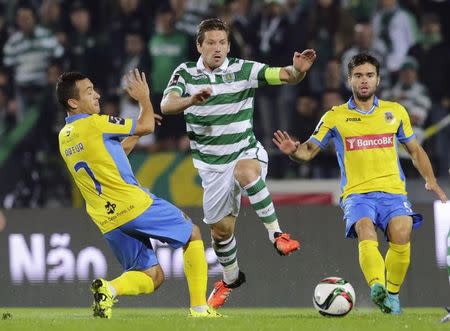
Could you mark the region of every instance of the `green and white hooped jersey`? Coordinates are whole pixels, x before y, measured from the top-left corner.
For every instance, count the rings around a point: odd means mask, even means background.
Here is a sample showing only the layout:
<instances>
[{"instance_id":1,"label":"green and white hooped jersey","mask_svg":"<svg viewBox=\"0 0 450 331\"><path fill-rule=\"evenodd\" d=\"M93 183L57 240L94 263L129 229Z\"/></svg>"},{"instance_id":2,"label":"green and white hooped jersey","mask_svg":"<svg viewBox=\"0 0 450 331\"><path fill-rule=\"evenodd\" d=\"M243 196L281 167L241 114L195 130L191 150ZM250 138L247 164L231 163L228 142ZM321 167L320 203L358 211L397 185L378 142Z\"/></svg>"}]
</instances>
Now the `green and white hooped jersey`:
<instances>
[{"instance_id":1,"label":"green and white hooped jersey","mask_svg":"<svg viewBox=\"0 0 450 331\"><path fill-rule=\"evenodd\" d=\"M255 147L258 143L253 132L253 118L255 89L260 86L281 84L279 77L279 68L270 68L266 65L261 63L239 59L231 58L225 60L221 67L217 68L212 72L206 71L201 56L197 62L184 62L176 68L166 89L164 95L175 90L183 96L193 95L201 89L210 87L213 92L211 97L202 105L189 107L184 112L184 116L195 168L201 169L219 171L226 169L246 150Z\"/></svg>"}]
</instances>

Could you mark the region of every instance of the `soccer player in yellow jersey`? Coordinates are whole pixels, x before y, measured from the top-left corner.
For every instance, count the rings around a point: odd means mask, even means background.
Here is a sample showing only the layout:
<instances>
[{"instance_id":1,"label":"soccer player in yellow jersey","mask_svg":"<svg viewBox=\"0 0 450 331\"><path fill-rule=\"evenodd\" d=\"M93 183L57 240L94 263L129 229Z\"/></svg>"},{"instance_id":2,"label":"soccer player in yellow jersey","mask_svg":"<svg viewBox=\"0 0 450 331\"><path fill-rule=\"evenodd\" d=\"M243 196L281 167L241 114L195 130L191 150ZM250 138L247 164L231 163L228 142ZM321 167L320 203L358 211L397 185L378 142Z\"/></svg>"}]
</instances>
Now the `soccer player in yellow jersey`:
<instances>
[{"instance_id":1,"label":"soccer player in yellow jersey","mask_svg":"<svg viewBox=\"0 0 450 331\"><path fill-rule=\"evenodd\" d=\"M343 210L347 237L357 237L359 241L359 260L362 271L371 290L371 299L383 312L397 314L402 313L398 294L405 277L410 261L410 240L411 230L418 227L422 222L422 216L413 211L406 195L405 178L399 162L397 150L399 141L405 146L410 155L415 166L425 180L425 188L435 193L442 202L447 201L447 197L438 184L434 175L430 161L426 153L418 143L412 130L408 115L404 107L398 103L381 100L374 95L380 81L378 61L372 56L367 54L360 54L353 57L348 65L348 81L352 89L353 95L347 103L334 107L325 113L309 140L303 143L292 140L287 132L276 131L273 140L281 151L295 161L309 161L333 139L335 145L337 158L341 169L341 206ZM381 228L390 244L384 260L378 249L376 228Z\"/></svg>"},{"instance_id":2,"label":"soccer player in yellow jersey","mask_svg":"<svg viewBox=\"0 0 450 331\"><path fill-rule=\"evenodd\" d=\"M57 82L56 92L58 100L67 112L66 124L59 133L60 152L66 164L85 200L88 214L98 227L123 268L124 273L111 281L95 279L91 288L94 294L93 312L96 317L111 318L113 304L119 295L134 295L151 293L160 286L164 279L163 271L157 260L149 239L153 238L167 243L174 248L184 247L184 268L190 295L190 317L216 317L220 315L206 305L207 269L204 247L199 228L180 210L166 201L155 196L139 185L132 171L127 156L134 147L139 137L153 132L155 127L155 118L158 123L162 117L154 114L145 75L137 70L129 72L126 76L128 94L139 103L141 111L137 120L101 115L99 103L100 96L95 90L92 82L85 76L76 72L63 73Z\"/></svg>"}]
</instances>

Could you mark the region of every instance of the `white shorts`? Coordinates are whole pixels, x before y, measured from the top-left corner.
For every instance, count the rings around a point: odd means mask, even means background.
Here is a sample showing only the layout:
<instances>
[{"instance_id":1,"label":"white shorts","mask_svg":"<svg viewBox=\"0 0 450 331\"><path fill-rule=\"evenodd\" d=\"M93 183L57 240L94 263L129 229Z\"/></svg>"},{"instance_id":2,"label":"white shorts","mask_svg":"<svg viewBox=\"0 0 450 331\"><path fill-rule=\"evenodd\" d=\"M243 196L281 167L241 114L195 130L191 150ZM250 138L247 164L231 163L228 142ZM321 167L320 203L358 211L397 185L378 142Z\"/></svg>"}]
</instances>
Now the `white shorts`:
<instances>
[{"instance_id":1,"label":"white shorts","mask_svg":"<svg viewBox=\"0 0 450 331\"><path fill-rule=\"evenodd\" d=\"M232 215L236 217L239 213L241 200L241 188L234 176L234 169L237 161L244 159L256 159L260 161L261 169L261 176L264 181L266 177L268 166L268 156L266 151L259 142L257 147L248 150L242 153L238 159L223 172L212 171L199 169L199 174L202 180L202 185L204 190L203 201L204 218L203 221L207 224L213 224L223 219L225 216Z\"/></svg>"}]
</instances>

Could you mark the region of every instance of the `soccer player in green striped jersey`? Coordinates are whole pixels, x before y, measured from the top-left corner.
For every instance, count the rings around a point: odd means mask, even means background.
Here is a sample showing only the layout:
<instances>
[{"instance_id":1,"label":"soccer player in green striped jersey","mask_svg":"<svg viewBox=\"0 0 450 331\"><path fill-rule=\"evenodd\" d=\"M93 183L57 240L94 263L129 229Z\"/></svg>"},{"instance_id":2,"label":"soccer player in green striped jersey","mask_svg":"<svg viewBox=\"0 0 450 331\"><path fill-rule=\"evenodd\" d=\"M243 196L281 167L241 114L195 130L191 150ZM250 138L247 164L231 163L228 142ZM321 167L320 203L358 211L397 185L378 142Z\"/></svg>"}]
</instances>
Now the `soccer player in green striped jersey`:
<instances>
[{"instance_id":1,"label":"soccer player in green striped jersey","mask_svg":"<svg viewBox=\"0 0 450 331\"><path fill-rule=\"evenodd\" d=\"M253 132L253 107L256 88L266 85L296 84L302 80L316 58L315 50L307 49L301 53L295 52L292 66L276 68L258 62L226 57L230 50L229 28L223 21L214 18L202 21L198 26L197 39L197 49L200 54L198 61L183 63L176 68L165 91L161 106L162 114L176 114L184 112L194 165L198 169L204 190L203 208L204 212L204 222L210 226L214 249L220 263L223 267L223 280L217 282L207 302L216 309L224 304L232 290L245 282L245 274L239 270L237 259L237 246L234 234L235 223L240 207L241 189L245 190L254 209L268 231L269 238L280 255L288 255L300 247L300 243L281 231L271 196L265 184L268 160L267 153L261 144L257 141Z\"/></svg>"}]
</instances>

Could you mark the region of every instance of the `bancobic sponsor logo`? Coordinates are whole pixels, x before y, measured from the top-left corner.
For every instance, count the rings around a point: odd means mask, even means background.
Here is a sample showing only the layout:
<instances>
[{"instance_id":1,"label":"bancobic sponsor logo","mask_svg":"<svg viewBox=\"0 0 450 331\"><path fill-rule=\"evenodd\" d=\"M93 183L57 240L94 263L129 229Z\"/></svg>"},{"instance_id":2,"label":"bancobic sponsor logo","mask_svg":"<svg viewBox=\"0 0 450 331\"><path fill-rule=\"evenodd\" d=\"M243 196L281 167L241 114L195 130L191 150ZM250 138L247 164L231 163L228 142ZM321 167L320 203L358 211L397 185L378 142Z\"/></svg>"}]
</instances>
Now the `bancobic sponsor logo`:
<instances>
[{"instance_id":1,"label":"bancobic sponsor logo","mask_svg":"<svg viewBox=\"0 0 450 331\"><path fill-rule=\"evenodd\" d=\"M385 134L372 135L349 137L345 138L346 150L349 151L367 149L393 147L393 135L388 133Z\"/></svg>"}]
</instances>

